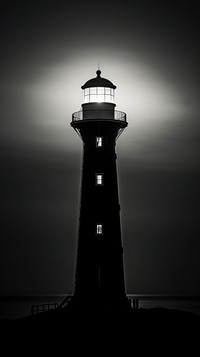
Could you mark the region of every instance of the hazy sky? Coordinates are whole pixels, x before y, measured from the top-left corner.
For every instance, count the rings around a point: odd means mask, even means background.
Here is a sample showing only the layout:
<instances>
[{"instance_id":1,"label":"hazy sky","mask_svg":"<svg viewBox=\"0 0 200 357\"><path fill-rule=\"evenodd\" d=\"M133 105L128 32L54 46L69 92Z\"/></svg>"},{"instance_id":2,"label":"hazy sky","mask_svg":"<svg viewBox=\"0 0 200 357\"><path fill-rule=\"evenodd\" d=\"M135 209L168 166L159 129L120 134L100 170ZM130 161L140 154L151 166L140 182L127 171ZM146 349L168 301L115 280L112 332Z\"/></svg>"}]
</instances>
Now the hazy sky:
<instances>
[{"instance_id":1,"label":"hazy sky","mask_svg":"<svg viewBox=\"0 0 200 357\"><path fill-rule=\"evenodd\" d=\"M118 140L117 147L119 183L126 283L126 293L169 293L200 294L199 188L200 170L199 66L200 60L199 41L200 19L199 1L122 1L83 1L70 3L66 1L10 1L2 2L0 11L1 41L0 121L1 193L0 268L0 293L65 293L73 289L76 253L82 148L80 139L70 126L72 112L79 110L83 99L81 85L94 76L99 62L103 76L116 84L116 109L126 112L129 125Z\"/></svg>"}]
</instances>

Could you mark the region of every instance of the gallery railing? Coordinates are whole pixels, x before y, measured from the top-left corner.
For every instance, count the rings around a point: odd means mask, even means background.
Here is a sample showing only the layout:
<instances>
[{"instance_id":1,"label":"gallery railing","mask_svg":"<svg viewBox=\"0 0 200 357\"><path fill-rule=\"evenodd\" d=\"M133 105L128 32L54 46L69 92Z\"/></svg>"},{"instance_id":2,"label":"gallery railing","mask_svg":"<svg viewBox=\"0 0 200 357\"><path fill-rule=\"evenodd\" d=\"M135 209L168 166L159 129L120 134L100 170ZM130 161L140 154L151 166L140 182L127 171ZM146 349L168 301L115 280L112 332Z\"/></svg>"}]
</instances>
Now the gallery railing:
<instances>
[{"instance_id":1,"label":"gallery railing","mask_svg":"<svg viewBox=\"0 0 200 357\"><path fill-rule=\"evenodd\" d=\"M103 109L103 111L101 111L101 116L97 119L97 112L94 108L93 110L88 110L89 116L87 114L87 110L83 111L78 111L72 114L72 122L83 120L112 120L116 120L126 122L126 113L125 113L121 111L113 110L115 111L107 110ZM94 116L93 118L92 112L94 112ZM103 116L102 114L103 112Z\"/></svg>"}]
</instances>

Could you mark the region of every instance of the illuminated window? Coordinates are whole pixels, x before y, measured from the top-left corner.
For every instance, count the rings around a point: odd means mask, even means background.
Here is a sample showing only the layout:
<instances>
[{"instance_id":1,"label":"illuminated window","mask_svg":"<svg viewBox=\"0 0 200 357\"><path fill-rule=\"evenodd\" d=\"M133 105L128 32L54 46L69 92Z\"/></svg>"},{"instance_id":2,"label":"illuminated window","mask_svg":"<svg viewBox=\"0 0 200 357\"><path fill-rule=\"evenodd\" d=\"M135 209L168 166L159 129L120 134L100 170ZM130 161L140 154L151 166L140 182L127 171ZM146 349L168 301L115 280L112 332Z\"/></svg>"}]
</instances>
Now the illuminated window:
<instances>
[{"instance_id":1,"label":"illuminated window","mask_svg":"<svg viewBox=\"0 0 200 357\"><path fill-rule=\"evenodd\" d=\"M96 137L96 147L102 147L102 137Z\"/></svg>"},{"instance_id":2,"label":"illuminated window","mask_svg":"<svg viewBox=\"0 0 200 357\"><path fill-rule=\"evenodd\" d=\"M113 103L114 101L114 89L105 87L92 87L90 88L85 88L84 91L84 101L85 103L96 102L104 102Z\"/></svg>"},{"instance_id":3,"label":"illuminated window","mask_svg":"<svg viewBox=\"0 0 200 357\"><path fill-rule=\"evenodd\" d=\"M97 173L96 176L96 185L103 185L103 173Z\"/></svg>"},{"instance_id":4,"label":"illuminated window","mask_svg":"<svg viewBox=\"0 0 200 357\"><path fill-rule=\"evenodd\" d=\"M97 91L97 88L95 87L91 87L93 88L89 88L89 91L91 95L96 95Z\"/></svg>"},{"instance_id":5,"label":"illuminated window","mask_svg":"<svg viewBox=\"0 0 200 357\"><path fill-rule=\"evenodd\" d=\"M100 95L104 95L105 88L103 87L97 87L97 93Z\"/></svg>"},{"instance_id":6,"label":"illuminated window","mask_svg":"<svg viewBox=\"0 0 200 357\"><path fill-rule=\"evenodd\" d=\"M103 228L102 224L96 224L96 234L99 235L103 235Z\"/></svg>"},{"instance_id":7,"label":"illuminated window","mask_svg":"<svg viewBox=\"0 0 200 357\"><path fill-rule=\"evenodd\" d=\"M110 96L109 95L105 95L105 102L109 102L110 100Z\"/></svg>"}]
</instances>

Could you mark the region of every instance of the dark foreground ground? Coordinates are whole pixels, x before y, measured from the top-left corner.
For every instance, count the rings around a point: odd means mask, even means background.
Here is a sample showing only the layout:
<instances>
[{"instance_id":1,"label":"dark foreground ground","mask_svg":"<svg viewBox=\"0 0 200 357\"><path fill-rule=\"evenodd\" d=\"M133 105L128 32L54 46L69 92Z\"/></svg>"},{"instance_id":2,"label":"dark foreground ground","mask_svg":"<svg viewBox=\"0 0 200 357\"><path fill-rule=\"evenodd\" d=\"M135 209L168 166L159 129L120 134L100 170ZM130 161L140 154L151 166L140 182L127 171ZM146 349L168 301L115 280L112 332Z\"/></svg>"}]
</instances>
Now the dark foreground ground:
<instances>
[{"instance_id":1,"label":"dark foreground ground","mask_svg":"<svg viewBox=\"0 0 200 357\"><path fill-rule=\"evenodd\" d=\"M184 311L157 307L159 308L145 309L141 308L136 310L131 309L127 311L99 311L98 309L78 311L71 311L67 309L58 309L14 320L4 320L0 321L1 335L3 344L8 339L10 341L6 342L7 354L10 348L14 349L15 353L27 347L27 357L37 350L37 355L45 351L45 356L56 350L56 356L60 354L64 350L62 354L66 355L73 350L74 353L78 352L91 354L94 356L101 354L107 354L108 351L112 356L129 350L129 354L135 354L136 350L138 355L144 352L153 353L160 356L171 356L175 354L179 356L183 353L192 356L198 354L200 349L200 315Z\"/></svg>"}]
</instances>

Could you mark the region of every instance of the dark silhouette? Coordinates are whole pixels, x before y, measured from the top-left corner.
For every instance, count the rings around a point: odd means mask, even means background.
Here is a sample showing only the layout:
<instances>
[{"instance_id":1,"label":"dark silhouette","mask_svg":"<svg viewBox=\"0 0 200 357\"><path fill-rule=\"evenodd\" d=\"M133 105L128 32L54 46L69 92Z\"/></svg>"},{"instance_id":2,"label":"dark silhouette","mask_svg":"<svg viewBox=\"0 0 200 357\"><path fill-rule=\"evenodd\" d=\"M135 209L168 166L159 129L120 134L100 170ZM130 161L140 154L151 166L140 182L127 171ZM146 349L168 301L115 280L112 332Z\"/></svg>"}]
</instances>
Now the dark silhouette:
<instances>
[{"instance_id":1,"label":"dark silhouette","mask_svg":"<svg viewBox=\"0 0 200 357\"><path fill-rule=\"evenodd\" d=\"M114 97L114 91L117 87L108 80L101 77L101 71L97 70L97 77L86 82L82 87L84 91L84 98L85 102L82 106L82 110L73 114L71 125L79 135L83 142L83 157L82 178L80 212L78 245L74 296L71 302L71 306L74 305L81 307L94 305L97 309L105 306L122 308L129 307L125 292L123 261L123 251L121 238L120 217L120 207L118 194L118 190L115 147L117 139L123 130L127 125L126 114L115 110Z\"/></svg>"}]
</instances>

